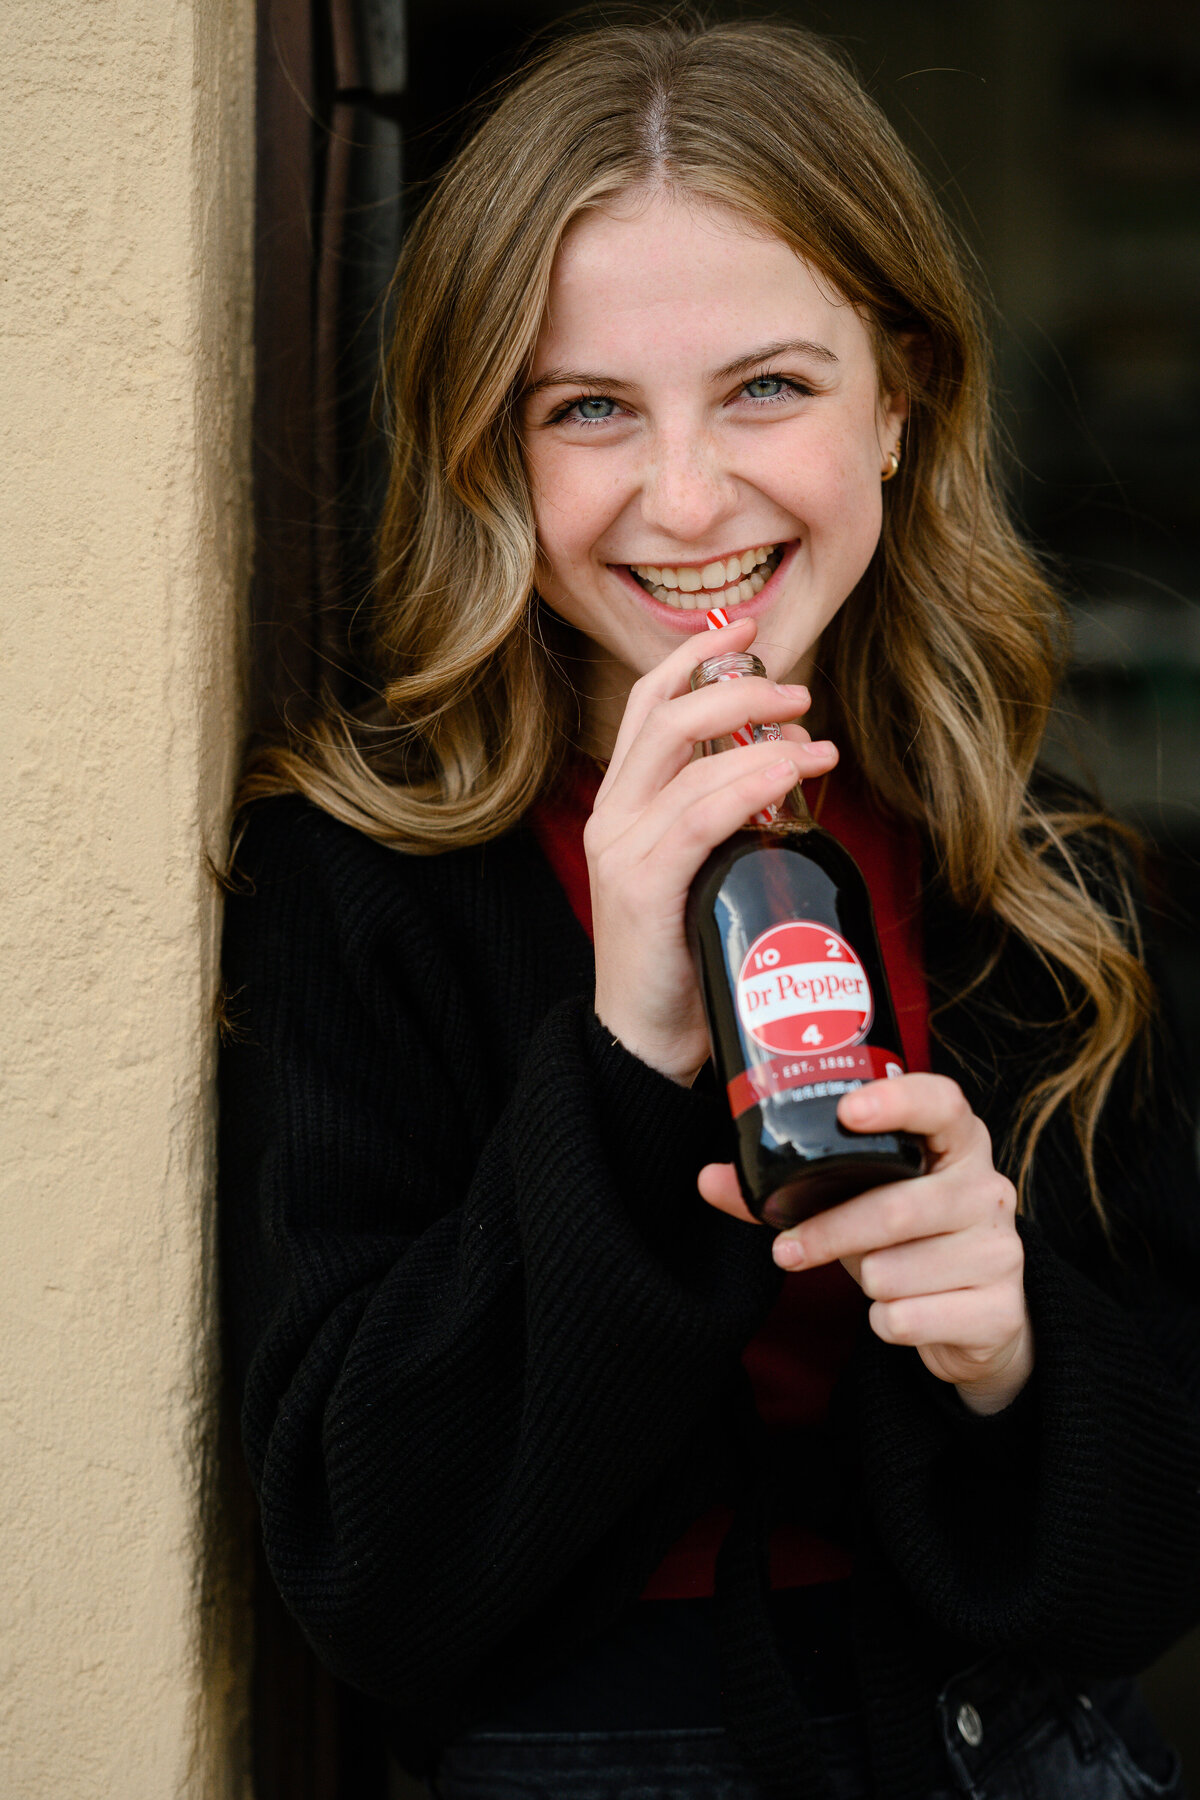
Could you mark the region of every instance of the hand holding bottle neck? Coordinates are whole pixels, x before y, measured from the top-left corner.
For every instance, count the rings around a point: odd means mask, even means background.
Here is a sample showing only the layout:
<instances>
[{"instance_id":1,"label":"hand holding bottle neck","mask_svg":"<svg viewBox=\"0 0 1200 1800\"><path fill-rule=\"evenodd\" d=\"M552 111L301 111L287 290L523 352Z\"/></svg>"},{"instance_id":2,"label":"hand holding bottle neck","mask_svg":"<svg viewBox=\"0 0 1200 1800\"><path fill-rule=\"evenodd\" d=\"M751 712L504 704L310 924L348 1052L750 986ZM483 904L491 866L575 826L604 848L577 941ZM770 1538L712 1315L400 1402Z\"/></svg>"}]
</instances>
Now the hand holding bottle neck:
<instances>
[{"instance_id":1,"label":"hand holding bottle neck","mask_svg":"<svg viewBox=\"0 0 1200 1800\"><path fill-rule=\"evenodd\" d=\"M762 661L750 651L723 651L703 660L692 672L690 684L693 691L718 683L749 677L765 677L766 671ZM766 829L775 824L796 824L811 828L815 823L799 782L782 799L761 815L756 814L752 822ZM781 738L779 724L748 724L728 736L702 742L702 754L710 756L732 747Z\"/></svg>"}]
</instances>

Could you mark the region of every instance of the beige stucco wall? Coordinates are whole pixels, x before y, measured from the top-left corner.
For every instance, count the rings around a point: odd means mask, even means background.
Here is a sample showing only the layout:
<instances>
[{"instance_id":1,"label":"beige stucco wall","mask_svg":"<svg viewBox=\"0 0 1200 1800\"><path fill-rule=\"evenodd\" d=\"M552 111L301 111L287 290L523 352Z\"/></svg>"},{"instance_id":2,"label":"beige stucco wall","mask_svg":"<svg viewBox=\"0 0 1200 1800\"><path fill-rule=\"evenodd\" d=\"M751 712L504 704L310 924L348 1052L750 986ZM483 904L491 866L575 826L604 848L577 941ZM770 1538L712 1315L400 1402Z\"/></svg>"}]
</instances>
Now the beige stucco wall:
<instances>
[{"instance_id":1,"label":"beige stucco wall","mask_svg":"<svg viewBox=\"0 0 1200 1800\"><path fill-rule=\"evenodd\" d=\"M0 715L4 768L0 969L2 1114L0 1300L0 1789L6 1800L220 1800L243 1793L244 1631L214 1503L211 1021L220 907L204 854L219 847L239 738L239 623L247 581L254 17L252 0L5 0L0 15Z\"/></svg>"}]
</instances>

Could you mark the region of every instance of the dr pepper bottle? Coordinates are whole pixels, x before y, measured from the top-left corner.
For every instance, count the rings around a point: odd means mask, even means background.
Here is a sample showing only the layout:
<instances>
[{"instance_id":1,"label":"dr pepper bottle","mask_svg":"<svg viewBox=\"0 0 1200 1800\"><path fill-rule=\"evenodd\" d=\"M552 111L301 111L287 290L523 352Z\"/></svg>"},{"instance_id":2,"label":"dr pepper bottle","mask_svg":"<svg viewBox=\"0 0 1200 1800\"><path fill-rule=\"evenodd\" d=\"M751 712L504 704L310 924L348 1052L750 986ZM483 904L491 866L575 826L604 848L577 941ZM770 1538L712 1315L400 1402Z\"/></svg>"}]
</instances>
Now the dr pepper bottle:
<instances>
[{"instance_id":1,"label":"dr pepper bottle","mask_svg":"<svg viewBox=\"0 0 1200 1800\"><path fill-rule=\"evenodd\" d=\"M871 1080L905 1073L898 1027L882 961L869 893L856 862L834 837L814 824L798 784L783 802L760 815L714 850L700 870L689 893L687 929L704 999L718 1080L727 1094L736 1132L736 1166L746 1205L763 1222L781 1229L873 1186L918 1175L925 1167L923 1143L905 1132L861 1133L846 1131L835 1117L839 1097ZM692 687L766 672L760 660L747 652L712 656L693 671ZM703 747L707 754L777 733L777 728L748 726ZM709 618L714 627L728 622L716 608Z\"/></svg>"}]
</instances>

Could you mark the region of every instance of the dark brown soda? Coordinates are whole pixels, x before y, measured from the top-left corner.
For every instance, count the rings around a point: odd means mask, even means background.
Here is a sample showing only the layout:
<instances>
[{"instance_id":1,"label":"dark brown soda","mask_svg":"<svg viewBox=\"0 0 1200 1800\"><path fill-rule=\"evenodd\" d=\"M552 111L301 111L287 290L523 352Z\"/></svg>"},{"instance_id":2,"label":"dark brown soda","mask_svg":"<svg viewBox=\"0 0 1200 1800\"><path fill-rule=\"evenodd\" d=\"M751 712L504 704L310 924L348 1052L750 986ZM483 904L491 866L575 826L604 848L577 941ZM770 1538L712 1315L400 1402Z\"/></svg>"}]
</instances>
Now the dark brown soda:
<instances>
[{"instance_id":1,"label":"dark brown soda","mask_svg":"<svg viewBox=\"0 0 1200 1800\"><path fill-rule=\"evenodd\" d=\"M901 1041L879 947L869 893L857 864L835 838L807 820L783 815L769 825L749 826L716 848L699 871L688 900L687 929L705 1003L718 1080L728 1094L732 1084L744 1105L745 1081L760 1083L768 1076L781 1090L756 1099L735 1117L737 1171L748 1208L766 1223L782 1229L874 1186L920 1174L926 1166L922 1141L906 1133L865 1134L844 1130L835 1117L840 1096L863 1082L846 1065L872 1063L874 1074L902 1073ZM738 1015L738 980L753 946L766 931L792 921L826 927L858 957L874 1006L866 1029L843 1055L801 1050L789 1061L756 1042Z\"/></svg>"}]
</instances>

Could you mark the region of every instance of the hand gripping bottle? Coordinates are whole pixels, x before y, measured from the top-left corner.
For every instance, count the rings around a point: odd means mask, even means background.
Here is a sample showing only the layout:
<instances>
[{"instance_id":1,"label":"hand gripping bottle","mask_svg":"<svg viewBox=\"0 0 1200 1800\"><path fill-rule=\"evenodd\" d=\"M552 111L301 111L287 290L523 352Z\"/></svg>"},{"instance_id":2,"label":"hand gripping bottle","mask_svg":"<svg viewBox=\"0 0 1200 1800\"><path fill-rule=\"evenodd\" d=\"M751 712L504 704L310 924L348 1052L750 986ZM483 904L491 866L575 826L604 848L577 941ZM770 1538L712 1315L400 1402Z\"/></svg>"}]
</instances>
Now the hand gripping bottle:
<instances>
[{"instance_id":1,"label":"hand gripping bottle","mask_svg":"<svg viewBox=\"0 0 1200 1800\"><path fill-rule=\"evenodd\" d=\"M918 1175L925 1167L923 1143L905 1132L866 1134L844 1130L835 1118L838 1098L871 1080L905 1073L899 1034L878 942L869 894L859 867L837 840L814 824L798 784L783 802L760 814L711 853L691 886L687 914L688 937L702 990L718 1079L728 1097L736 1132L736 1166L746 1204L763 1222L781 1229L873 1186ZM691 687L766 672L760 660L747 652L707 658L693 673ZM778 735L778 728L747 726L704 746L705 753ZM729 622L719 608L707 615L713 629Z\"/></svg>"}]
</instances>

